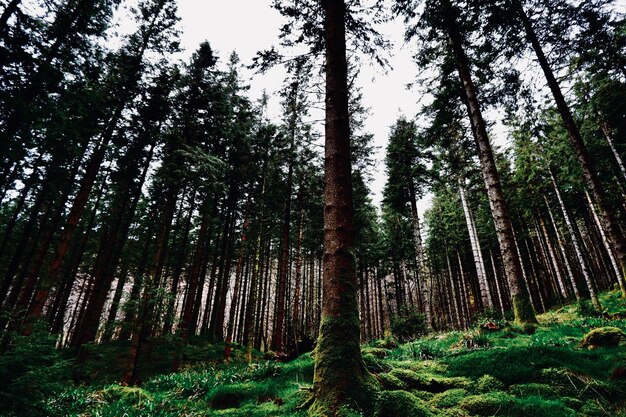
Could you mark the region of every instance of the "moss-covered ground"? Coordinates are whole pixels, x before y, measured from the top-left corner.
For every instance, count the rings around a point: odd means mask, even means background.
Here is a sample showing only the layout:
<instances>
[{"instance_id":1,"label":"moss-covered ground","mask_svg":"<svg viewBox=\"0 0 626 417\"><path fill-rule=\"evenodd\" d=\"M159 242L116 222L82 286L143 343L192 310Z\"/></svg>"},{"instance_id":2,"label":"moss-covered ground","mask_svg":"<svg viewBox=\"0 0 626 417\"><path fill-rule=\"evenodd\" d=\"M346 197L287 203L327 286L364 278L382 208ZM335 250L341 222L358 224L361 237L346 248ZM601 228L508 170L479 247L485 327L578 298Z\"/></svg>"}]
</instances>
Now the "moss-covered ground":
<instances>
[{"instance_id":1,"label":"moss-covered ground","mask_svg":"<svg viewBox=\"0 0 626 417\"><path fill-rule=\"evenodd\" d=\"M377 400L377 415L386 417L433 416L529 416L537 417L584 416L626 416L626 346L618 331L626 331L626 305L618 291L603 293L601 299L605 313L592 316L575 304L556 309L539 316L539 326L516 327L501 321L462 332L441 333L398 346L390 339L370 342L362 348L367 367L380 381L384 389ZM95 347L86 365L77 372L84 381L46 399L45 415L58 416L305 416L307 411L299 409L310 395L314 362L310 353L286 363L258 359L249 367L236 352L233 360L227 364L221 361L223 346L198 343L185 349L185 367L176 374L166 374L170 350L165 342L153 354L150 365L144 371L145 383L139 388L123 387L113 383L120 373L115 364L121 348L115 344ZM600 334L594 343L580 343L594 328ZM358 410L345 410L347 415L360 415Z\"/></svg>"}]
</instances>

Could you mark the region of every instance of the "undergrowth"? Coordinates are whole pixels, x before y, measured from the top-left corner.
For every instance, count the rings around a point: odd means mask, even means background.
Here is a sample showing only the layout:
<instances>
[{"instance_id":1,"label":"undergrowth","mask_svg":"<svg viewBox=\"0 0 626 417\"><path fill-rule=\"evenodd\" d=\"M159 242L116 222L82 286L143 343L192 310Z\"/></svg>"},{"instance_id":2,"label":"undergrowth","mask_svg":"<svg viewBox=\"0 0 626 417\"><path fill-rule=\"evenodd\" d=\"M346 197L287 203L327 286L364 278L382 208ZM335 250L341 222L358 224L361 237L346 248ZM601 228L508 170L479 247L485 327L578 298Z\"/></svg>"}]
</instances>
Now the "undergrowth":
<instances>
[{"instance_id":1,"label":"undergrowth","mask_svg":"<svg viewBox=\"0 0 626 417\"><path fill-rule=\"evenodd\" d=\"M539 316L540 326L531 328L516 327L503 320L479 322L475 328L432 335L399 345L392 339L373 341L362 347L366 367L380 380L384 390L377 402L376 415L380 417L437 416L451 417L502 416L564 417L569 416L626 417L626 347L623 342L619 346L581 345L581 339L595 328L596 333L626 331L626 307L618 292L602 293L603 312L591 311L585 306L574 304L555 309ZM13 398L14 407L25 407L26 401L17 401L17 392L35 378L55 376L49 390L39 392L27 409L3 410L0 415L59 416L148 416L153 417L188 416L305 416L307 411L299 408L310 397L313 372L313 357L309 353L287 363L263 360L258 355L251 365L244 363L240 352L235 351L234 358L229 364L221 360L223 345L197 341L185 348L185 365L179 373L168 374L166 370L171 349L165 341L155 341L150 365L144 369L146 378L142 387L125 387L115 384L116 366L102 367L104 363L118 363L124 343L92 347L90 358L80 373L83 379L74 385L64 380L67 364L43 342L29 350L22 346L24 355L43 355L38 364L24 359L13 383L0 389L3 399ZM345 409L344 416L359 416L358 411ZM597 343L615 338L599 337Z\"/></svg>"}]
</instances>

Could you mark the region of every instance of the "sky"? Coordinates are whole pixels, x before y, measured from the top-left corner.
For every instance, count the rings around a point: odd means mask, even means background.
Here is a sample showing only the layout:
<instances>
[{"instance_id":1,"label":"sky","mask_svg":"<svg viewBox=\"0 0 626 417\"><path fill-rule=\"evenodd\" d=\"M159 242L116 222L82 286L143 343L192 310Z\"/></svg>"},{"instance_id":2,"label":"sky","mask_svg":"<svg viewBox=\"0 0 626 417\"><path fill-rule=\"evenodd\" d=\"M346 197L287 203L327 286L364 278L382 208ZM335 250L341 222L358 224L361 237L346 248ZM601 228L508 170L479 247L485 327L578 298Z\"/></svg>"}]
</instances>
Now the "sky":
<instances>
[{"instance_id":1,"label":"sky","mask_svg":"<svg viewBox=\"0 0 626 417\"><path fill-rule=\"evenodd\" d=\"M191 54L201 42L207 40L223 62L227 60L232 51L236 51L244 65L250 64L256 52L278 44L279 29L285 22L281 15L271 7L272 0L178 0L181 22L181 45L185 50L184 56ZM364 105L371 110L366 120L365 132L373 133L375 145L379 147L376 155L377 165L373 172L374 179L370 185L373 200L376 205L380 205L385 179L383 158L390 127L400 114L411 118L420 110L418 92L406 90L406 85L415 80L419 69L412 63L412 47L403 43L403 23L398 21L386 24L381 30L395 47L389 53L389 58L392 69L386 72L380 68L365 63L360 71L359 84L362 88ZM279 69L272 69L266 75L244 74L250 87L250 95L253 100L259 98L264 90L274 98L269 108L270 117L278 118L280 109L275 93L281 88L284 78L284 72ZM428 206L428 198L420 204L421 212Z\"/></svg>"}]
</instances>

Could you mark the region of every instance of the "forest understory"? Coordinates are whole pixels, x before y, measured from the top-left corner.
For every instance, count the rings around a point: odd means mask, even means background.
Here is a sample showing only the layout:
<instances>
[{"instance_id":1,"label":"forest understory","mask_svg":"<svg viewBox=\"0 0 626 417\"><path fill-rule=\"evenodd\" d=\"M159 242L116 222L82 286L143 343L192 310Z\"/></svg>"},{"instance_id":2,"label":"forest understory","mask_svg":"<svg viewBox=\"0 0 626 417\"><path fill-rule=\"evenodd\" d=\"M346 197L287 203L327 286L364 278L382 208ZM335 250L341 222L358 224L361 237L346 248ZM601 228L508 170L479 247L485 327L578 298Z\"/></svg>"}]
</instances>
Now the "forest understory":
<instances>
[{"instance_id":1,"label":"forest understory","mask_svg":"<svg viewBox=\"0 0 626 417\"><path fill-rule=\"evenodd\" d=\"M617 290L600 294L605 311L594 313L588 303L576 303L556 308L538 316L539 325L517 326L503 319L480 318L474 327L466 331L440 332L401 344L392 336L368 342L361 347L366 365L384 388L373 401L377 417L457 416L614 417L626 415L626 305ZM315 354L310 352L291 360L265 359L261 353L255 351L253 361L248 363L240 346L234 346L230 361L224 361L224 345L199 337L183 347L166 338L149 340L150 348L141 365L141 373L145 380L141 386L131 387L117 383L124 368L128 342L116 342L89 346L87 360L80 365L70 351L56 351L53 340L41 331L35 343L18 342L17 352L1 359L0 374L5 382L0 390L3 404L12 404L12 411L0 413L4 416L110 416L155 417L196 416L306 416L306 404L311 392ZM180 372L168 372L175 349L182 349L184 359ZM345 416L361 416L359 410L346 404Z\"/></svg>"}]
</instances>

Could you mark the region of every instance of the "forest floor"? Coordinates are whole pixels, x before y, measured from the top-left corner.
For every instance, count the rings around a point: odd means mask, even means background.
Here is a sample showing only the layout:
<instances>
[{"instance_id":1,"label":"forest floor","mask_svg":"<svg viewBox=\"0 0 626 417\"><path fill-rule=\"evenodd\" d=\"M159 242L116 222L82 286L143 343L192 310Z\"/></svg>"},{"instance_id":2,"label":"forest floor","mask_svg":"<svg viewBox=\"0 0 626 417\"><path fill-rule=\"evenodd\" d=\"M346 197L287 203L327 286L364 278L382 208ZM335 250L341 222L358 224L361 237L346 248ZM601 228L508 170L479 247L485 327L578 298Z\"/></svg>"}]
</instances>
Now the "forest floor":
<instances>
[{"instance_id":1,"label":"forest floor","mask_svg":"<svg viewBox=\"0 0 626 417\"><path fill-rule=\"evenodd\" d=\"M391 339L373 341L362 348L367 367L381 382L384 389L378 400L378 416L391 417L450 416L529 416L538 417L585 416L626 416L626 346L619 330L626 331L626 304L617 291L602 293L603 314L592 315L576 304L555 309L539 316L540 325L536 327L515 327L503 321L485 322L468 331L456 331L437 334L399 345ZM286 363L258 359L251 367L244 363L241 351L236 350L230 363L222 363L223 346L198 343L186 347L183 356L186 364L181 372L168 374L173 344L156 343L148 364L141 370L146 377L141 387L125 387L113 383L121 375L119 367L128 346L118 343L93 347L87 364L74 371L74 377L84 381L45 398L41 411L48 416L151 416L305 416L307 411L298 409L309 398L313 372L313 360L310 353ZM588 347L580 343L595 328L595 338ZM361 415L355 410L347 413L356 416Z\"/></svg>"}]
</instances>

